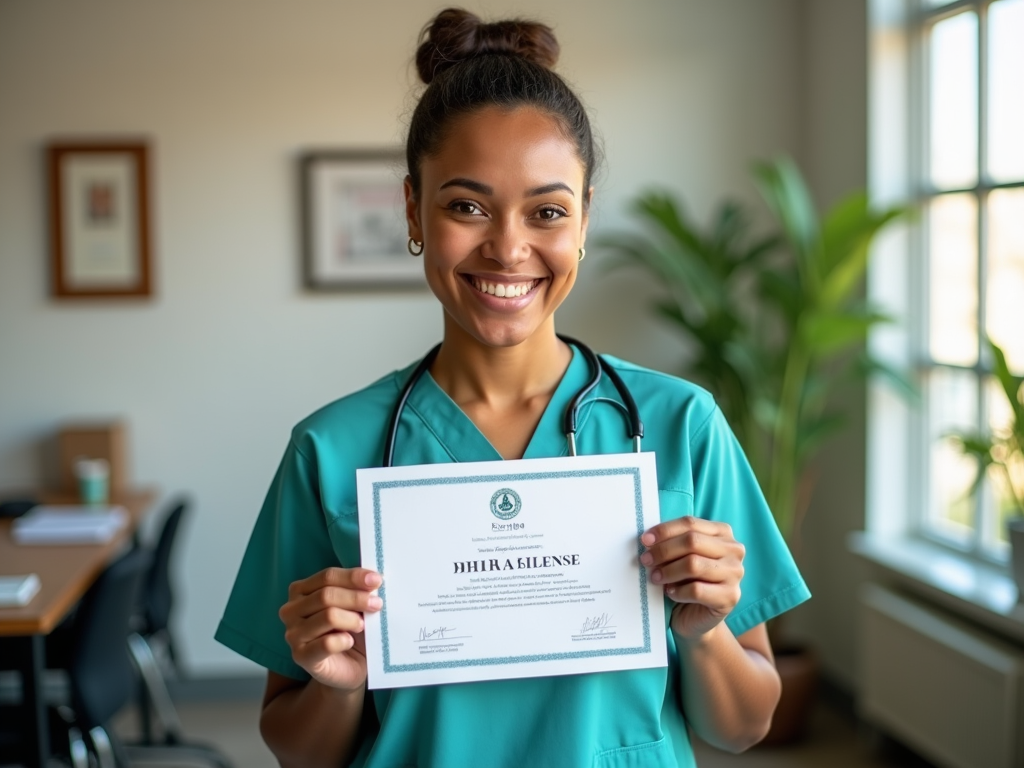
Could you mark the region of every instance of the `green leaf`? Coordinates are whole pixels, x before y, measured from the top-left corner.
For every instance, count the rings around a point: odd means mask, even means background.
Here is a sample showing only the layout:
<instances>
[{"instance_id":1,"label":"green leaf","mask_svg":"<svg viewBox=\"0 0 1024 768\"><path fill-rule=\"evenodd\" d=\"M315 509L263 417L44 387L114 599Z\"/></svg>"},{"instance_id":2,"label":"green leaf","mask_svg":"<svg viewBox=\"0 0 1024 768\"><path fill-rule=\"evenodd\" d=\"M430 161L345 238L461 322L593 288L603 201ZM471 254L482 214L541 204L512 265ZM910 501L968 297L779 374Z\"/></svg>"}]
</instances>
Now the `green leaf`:
<instances>
[{"instance_id":1,"label":"green leaf","mask_svg":"<svg viewBox=\"0 0 1024 768\"><path fill-rule=\"evenodd\" d=\"M874 324L891 320L886 315L869 310L856 313L828 312L813 312L804 316L800 330L802 338L814 355L822 356L830 354L865 340L870 329Z\"/></svg>"},{"instance_id":2,"label":"green leaf","mask_svg":"<svg viewBox=\"0 0 1024 768\"><path fill-rule=\"evenodd\" d=\"M993 357L994 373L1002 388L1013 410L1017 424L1024 424L1024 404L1021 400L1021 387L1024 382L1024 377L1019 377L1012 374L1009 369L1004 351L989 338L988 344Z\"/></svg>"},{"instance_id":3,"label":"green leaf","mask_svg":"<svg viewBox=\"0 0 1024 768\"><path fill-rule=\"evenodd\" d=\"M835 413L824 415L802 426L798 432L797 439L797 460L800 465L817 452L826 441L844 427L847 421L844 414Z\"/></svg>"},{"instance_id":4,"label":"green leaf","mask_svg":"<svg viewBox=\"0 0 1024 768\"><path fill-rule=\"evenodd\" d=\"M691 321L683 312L678 303L668 300L663 301L657 301L653 304L656 314L672 323L680 326L684 331L694 335L701 335L701 328L700 324Z\"/></svg>"},{"instance_id":5,"label":"green leaf","mask_svg":"<svg viewBox=\"0 0 1024 768\"><path fill-rule=\"evenodd\" d=\"M903 209L890 209L876 216L866 209L867 197L858 193L839 206L825 225L832 229L827 234L822 257L825 278L822 286L821 303L827 307L836 307L847 301L865 274L869 259L871 243L879 230L893 220L904 213Z\"/></svg>"},{"instance_id":6,"label":"green leaf","mask_svg":"<svg viewBox=\"0 0 1024 768\"><path fill-rule=\"evenodd\" d=\"M733 255L733 248L737 242L741 240L748 228L748 223L746 213L740 205L733 201L725 201L718 210L711 236L710 244L715 251L728 257Z\"/></svg>"},{"instance_id":7,"label":"green leaf","mask_svg":"<svg viewBox=\"0 0 1024 768\"><path fill-rule=\"evenodd\" d=\"M986 434L973 432L967 433L950 432L943 436L952 442L966 455L972 456L988 463L992 462L992 450L995 444L991 436Z\"/></svg>"},{"instance_id":8,"label":"green leaf","mask_svg":"<svg viewBox=\"0 0 1024 768\"><path fill-rule=\"evenodd\" d=\"M817 371L812 369L807 374L801 394L801 412L805 414L815 412L823 408L833 387L832 379L825 370Z\"/></svg>"},{"instance_id":9,"label":"green leaf","mask_svg":"<svg viewBox=\"0 0 1024 768\"><path fill-rule=\"evenodd\" d=\"M790 158L782 156L771 162L757 165L754 171L755 181L766 203L781 225L786 238L794 249L802 278L812 292L816 294L821 278L815 256L819 248L817 215L805 183L796 165Z\"/></svg>"},{"instance_id":10,"label":"green leaf","mask_svg":"<svg viewBox=\"0 0 1024 768\"><path fill-rule=\"evenodd\" d=\"M774 432L776 424L780 416L779 404L776 400L763 397L758 397L751 405L752 414L756 422L768 433Z\"/></svg>"},{"instance_id":11,"label":"green leaf","mask_svg":"<svg viewBox=\"0 0 1024 768\"><path fill-rule=\"evenodd\" d=\"M851 194L839 202L826 214L822 226L822 274L827 276L852 248L862 235L865 221L870 217L868 194L862 190Z\"/></svg>"},{"instance_id":12,"label":"green leaf","mask_svg":"<svg viewBox=\"0 0 1024 768\"><path fill-rule=\"evenodd\" d=\"M699 234L687 222L671 197L664 193L652 192L643 195L636 201L634 209L640 216L656 226L657 230L666 233L683 251L699 255L704 249L704 245Z\"/></svg>"},{"instance_id":13,"label":"green leaf","mask_svg":"<svg viewBox=\"0 0 1024 768\"><path fill-rule=\"evenodd\" d=\"M919 388L911 373L906 371L900 370L883 361L864 353L854 361L854 369L859 377L877 376L883 380L908 401L919 405L921 397Z\"/></svg>"},{"instance_id":14,"label":"green leaf","mask_svg":"<svg viewBox=\"0 0 1024 768\"><path fill-rule=\"evenodd\" d=\"M799 282L795 275L781 271L767 270L760 274L759 286L761 298L768 300L775 305L791 327L795 326L805 305L804 298L801 294Z\"/></svg>"},{"instance_id":15,"label":"green leaf","mask_svg":"<svg viewBox=\"0 0 1024 768\"><path fill-rule=\"evenodd\" d=\"M978 462L976 473L969 488L965 494L966 498L973 497L984 480L987 471L990 466L1000 463L995 461L992 450L994 443L991 436L981 433L960 433L952 432L943 436L957 445L964 454L975 458Z\"/></svg>"},{"instance_id":16,"label":"green leaf","mask_svg":"<svg viewBox=\"0 0 1024 768\"><path fill-rule=\"evenodd\" d=\"M720 287L717 281L698 260L691 258L688 253L680 249L669 251L641 236L606 236L598 239L599 246L610 250L621 259L644 266L673 291L686 293L708 311L721 304Z\"/></svg>"},{"instance_id":17,"label":"green leaf","mask_svg":"<svg viewBox=\"0 0 1024 768\"><path fill-rule=\"evenodd\" d=\"M781 236L773 234L764 238L753 245L739 258L739 266L755 266L764 258L779 248L784 241Z\"/></svg>"},{"instance_id":18,"label":"green leaf","mask_svg":"<svg viewBox=\"0 0 1024 768\"><path fill-rule=\"evenodd\" d=\"M737 371L745 381L754 382L764 377L765 371L756 346L744 343L738 336L727 340L723 343L723 355L733 369Z\"/></svg>"}]
</instances>

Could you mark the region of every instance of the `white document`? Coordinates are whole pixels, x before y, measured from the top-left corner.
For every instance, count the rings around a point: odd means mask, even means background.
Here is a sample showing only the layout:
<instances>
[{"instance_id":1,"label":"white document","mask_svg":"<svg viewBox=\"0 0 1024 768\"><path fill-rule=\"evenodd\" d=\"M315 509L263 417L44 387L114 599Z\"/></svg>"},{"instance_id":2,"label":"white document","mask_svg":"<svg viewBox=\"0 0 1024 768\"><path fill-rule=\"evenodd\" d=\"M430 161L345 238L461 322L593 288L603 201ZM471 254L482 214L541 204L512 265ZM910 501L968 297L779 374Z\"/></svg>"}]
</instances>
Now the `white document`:
<instances>
[{"instance_id":1,"label":"white document","mask_svg":"<svg viewBox=\"0 0 1024 768\"><path fill-rule=\"evenodd\" d=\"M36 573L26 575L10 576L0 576L0 607L18 607L27 605L39 591L41 587L41 581Z\"/></svg>"},{"instance_id":2,"label":"white document","mask_svg":"<svg viewBox=\"0 0 1024 768\"><path fill-rule=\"evenodd\" d=\"M667 665L663 587L653 584L639 560L642 533L660 521L654 453L637 453L494 462L460 463L357 470L361 563L382 573L382 611L366 615L365 637L370 689L658 667Z\"/></svg>"},{"instance_id":3,"label":"white document","mask_svg":"<svg viewBox=\"0 0 1024 768\"><path fill-rule=\"evenodd\" d=\"M98 544L109 542L126 524L128 519L125 509L118 506L90 507L86 506L55 505L51 506L37 506L24 515L14 520L12 524L12 537L18 545Z\"/></svg>"}]
</instances>

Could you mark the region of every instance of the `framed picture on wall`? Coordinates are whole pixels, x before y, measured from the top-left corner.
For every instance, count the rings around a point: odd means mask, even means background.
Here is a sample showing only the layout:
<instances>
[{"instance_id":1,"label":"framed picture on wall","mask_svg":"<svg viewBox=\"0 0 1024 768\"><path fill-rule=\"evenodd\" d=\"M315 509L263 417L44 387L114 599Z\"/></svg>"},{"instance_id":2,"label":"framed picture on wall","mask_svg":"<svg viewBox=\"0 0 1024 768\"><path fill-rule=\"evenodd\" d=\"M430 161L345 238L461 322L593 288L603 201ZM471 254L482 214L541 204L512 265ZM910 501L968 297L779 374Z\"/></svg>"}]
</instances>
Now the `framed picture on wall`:
<instances>
[{"instance_id":1,"label":"framed picture on wall","mask_svg":"<svg viewBox=\"0 0 1024 768\"><path fill-rule=\"evenodd\" d=\"M300 163L303 226L304 276L306 287L316 290L336 290L371 288L426 287L422 263L408 252L403 190L404 154L397 150L351 150L314 151L303 154Z\"/></svg>"},{"instance_id":2,"label":"framed picture on wall","mask_svg":"<svg viewBox=\"0 0 1024 768\"><path fill-rule=\"evenodd\" d=\"M151 233L149 206L149 151L145 141L92 141L88 142L54 142L47 149L50 204L51 292L55 298L78 298L145 297L152 294Z\"/></svg>"}]
</instances>

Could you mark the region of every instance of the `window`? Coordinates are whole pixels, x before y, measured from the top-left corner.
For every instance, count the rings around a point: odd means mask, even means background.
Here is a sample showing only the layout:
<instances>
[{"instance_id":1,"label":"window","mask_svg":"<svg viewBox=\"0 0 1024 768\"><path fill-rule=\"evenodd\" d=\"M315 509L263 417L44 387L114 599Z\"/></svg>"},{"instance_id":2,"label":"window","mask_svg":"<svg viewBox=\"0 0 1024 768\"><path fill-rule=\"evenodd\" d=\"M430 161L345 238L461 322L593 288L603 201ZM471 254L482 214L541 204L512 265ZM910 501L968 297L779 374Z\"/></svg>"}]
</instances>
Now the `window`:
<instances>
[{"instance_id":1,"label":"window","mask_svg":"<svg viewBox=\"0 0 1024 768\"><path fill-rule=\"evenodd\" d=\"M924 402L913 422L908 446L919 464L911 473L923 503L916 504L918 532L987 559L1006 560L1008 553L1004 523L1011 501L995 471L975 493L970 493L976 465L944 437L951 431L997 428L1010 417L1003 395L985 375L988 362L984 340L987 335L1005 350L1011 370L1024 372L1024 0L918 0L917 8L909 8L908 151L909 194L921 204L921 213L910 236L909 305L917 316L914 345L922 375Z\"/></svg>"}]
</instances>

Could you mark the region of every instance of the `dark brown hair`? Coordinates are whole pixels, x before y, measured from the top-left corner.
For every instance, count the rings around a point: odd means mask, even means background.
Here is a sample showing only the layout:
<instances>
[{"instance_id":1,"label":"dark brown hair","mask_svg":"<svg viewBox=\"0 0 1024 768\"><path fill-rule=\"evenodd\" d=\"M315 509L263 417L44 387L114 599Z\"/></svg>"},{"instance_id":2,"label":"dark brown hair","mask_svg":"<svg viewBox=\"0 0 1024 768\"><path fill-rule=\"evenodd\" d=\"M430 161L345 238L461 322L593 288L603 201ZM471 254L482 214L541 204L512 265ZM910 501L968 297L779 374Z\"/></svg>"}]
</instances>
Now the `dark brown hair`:
<instances>
[{"instance_id":1,"label":"dark brown hair","mask_svg":"<svg viewBox=\"0 0 1024 768\"><path fill-rule=\"evenodd\" d=\"M598 160L589 119L582 103L561 77L552 71L561 50L551 27L533 21L518 19L487 23L465 9L449 8L442 11L423 28L415 59L420 78L427 86L412 116L406 146L408 170L414 194L418 196L420 189L420 162L438 150L453 119L489 105L511 109L530 105L554 117L573 144L584 167L584 203Z\"/></svg>"}]
</instances>

